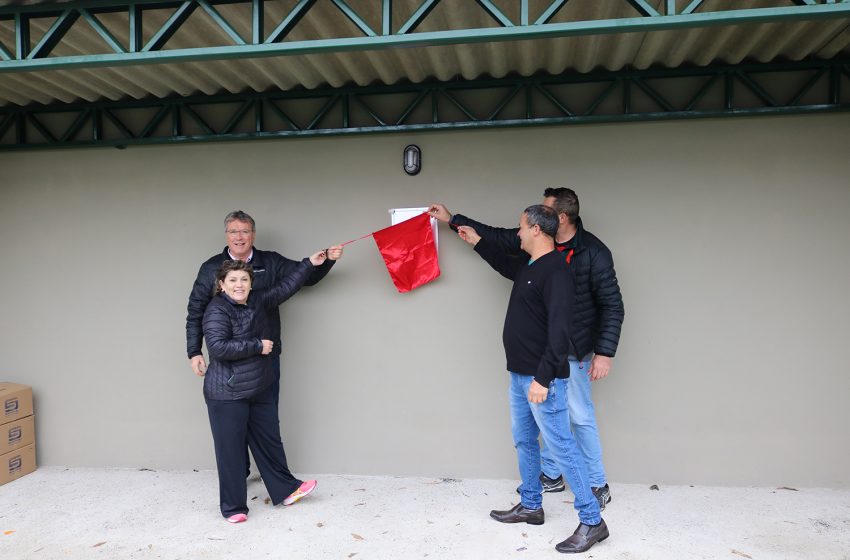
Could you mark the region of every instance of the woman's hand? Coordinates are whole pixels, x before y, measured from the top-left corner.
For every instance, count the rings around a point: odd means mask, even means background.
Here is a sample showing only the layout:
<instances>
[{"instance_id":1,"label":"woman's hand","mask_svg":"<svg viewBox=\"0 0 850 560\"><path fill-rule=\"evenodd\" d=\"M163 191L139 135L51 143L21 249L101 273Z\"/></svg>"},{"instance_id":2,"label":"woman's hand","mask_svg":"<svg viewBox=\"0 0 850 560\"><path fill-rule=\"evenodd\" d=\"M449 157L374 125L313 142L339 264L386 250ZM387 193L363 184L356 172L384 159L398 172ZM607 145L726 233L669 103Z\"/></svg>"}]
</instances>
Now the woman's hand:
<instances>
[{"instance_id":1,"label":"woman's hand","mask_svg":"<svg viewBox=\"0 0 850 560\"><path fill-rule=\"evenodd\" d=\"M333 261L339 260L343 254L343 245L335 245L337 246L332 246L325 250L328 258Z\"/></svg>"},{"instance_id":2,"label":"woman's hand","mask_svg":"<svg viewBox=\"0 0 850 560\"><path fill-rule=\"evenodd\" d=\"M310 256L309 259L314 266L320 266L326 261L327 257L326 251L322 250Z\"/></svg>"},{"instance_id":3,"label":"woman's hand","mask_svg":"<svg viewBox=\"0 0 850 560\"><path fill-rule=\"evenodd\" d=\"M262 347L261 355L267 355L271 353L273 349L274 344L272 340L264 339L261 340L263 346Z\"/></svg>"}]
</instances>

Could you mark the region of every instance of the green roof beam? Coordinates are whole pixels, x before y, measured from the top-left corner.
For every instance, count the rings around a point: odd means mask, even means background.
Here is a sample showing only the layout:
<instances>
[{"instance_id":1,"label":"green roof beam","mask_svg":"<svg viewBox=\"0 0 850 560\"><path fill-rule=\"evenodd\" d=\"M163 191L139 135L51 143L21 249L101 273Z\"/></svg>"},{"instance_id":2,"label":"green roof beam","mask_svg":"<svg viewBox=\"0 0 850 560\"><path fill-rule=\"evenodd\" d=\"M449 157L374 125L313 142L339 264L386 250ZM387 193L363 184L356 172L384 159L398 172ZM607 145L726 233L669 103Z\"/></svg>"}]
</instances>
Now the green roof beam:
<instances>
[{"instance_id":1,"label":"green roof beam","mask_svg":"<svg viewBox=\"0 0 850 560\"><path fill-rule=\"evenodd\" d=\"M665 16L555 23L539 25L470 29L398 34L383 36L307 40L275 43L314 0L301 0L281 26L261 45L219 46L215 47L159 50L177 28L178 21L186 18L197 3L186 1L181 6L141 52L124 54L114 53L26 59L0 61L0 73L53 69L117 66L202 60L212 60L373 50L417 46L426 46L578 36L714 26L721 25L826 19L850 16L850 2L779 8L763 8L684 14ZM26 46L22 25L18 39L18 55Z\"/></svg>"},{"instance_id":2,"label":"green roof beam","mask_svg":"<svg viewBox=\"0 0 850 560\"><path fill-rule=\"evenodd\" d=\"M48 56L54 47L60 42L64 35L76 21L80 15L77 10L67 9L57 18L42 38L40 42L27 54L27 59L43 58Z\"/></svg>"},{"instance_id":3,"label":"green roof beam","mask_svg":"<svg viewBox=\"0 0 850 560\"><path fill-rule=\"evenodd\" d=\"M644 0L626 0L634 9L644 16L651 17L659 17L662 15Z\"/></svg>"},{"instance_id":4,"label":"green roof beam","mask_svg":"<svg viewBox=\"0 0 850 560\"><path fill-rule=\"evenodd\" d=\"M85 110L80 112L75 120L71 125L59 139L58 141L62 143L69 142L74 138L91 115L94 110Z\"/></svg>"},{"instance_id":5,"label":"green roof beam","mask_svg":"<svg viewBox=\"0 0 850 560\"><path fill-rule=\"evenodd\" d=\"M126 53L127 51L114 36L103 25L90 11L84 8L80 8L78 11L99 36L117 53Z\"/></svg>"},{"instance_id":6,"label":"green roof beam","mask_svg":"<svg viewBox=\"0 0 850 560\"><path fill-rule=\"evenodd\" d=\"M196 0L198 3L220 28L232 38L237 45L246 45L247 43L241 36L219 12L206 0Z\"/></svg>"},{"instance_id":7,"label":"green roof beam","mask_svg":"<svg viewBox=\"0 0 850 560\"><path fill-rule=\"evenodd\" d=\"M806 82L797 94L788 101L787 105L792 106L796 106L800 101L822 77L827 71L827 67L823 67L813 74L811 78Z\"/></svg>"},{"instance_id":8,"label":"green roof beam","mask_svg":"<svg viewBox=\"0 0 850 560\"><path fill-rule=\"evenodd\" d=\"M142 131L139 136L141 138L149 137L160 124L169 111L172 109L173 105L169 104L162 105L158 112Z\"/></svg>"},{"instance_id":9,"label":"green roof beam","mask_svg":"<svg viewBox=\"0 0 850 560\"><path fill-rule=\"evenodd\" d=\"M509 91L506 95L493 111L491 112L487 118L487 120L495 120L502 111L515 96L524 88L524 84L517 84L513 89Z\"/></svg>"},{"instance_id":10,"label":"green roof beam","mask_svg":"<svg viewBox=\"0 0 850 560\"><path fill-rule=\"evenodd\" d=\"M296 26L311 7L315 4L316 0L300 0L296 6L295 5L287 16L272 32L263 42L265 45L273 44L283 40L290 31Z\"/></svg>"},{"instance_id":11,"label":"green roof beam","mask_svg":"<svg viewBox=\"0 0 850 560\"><path fill-rule=\"evenodd\" d=\"M353 23L368 37L374 37L377 35L365 21L343 0L331 0L334 5Z\"/></svg>"},{"instance_id":12,"label":"green roof beam","mask_svg":"<svg viewBox=\"0 0 850 560\"><path fill-rule=\"evenodd\" d=\"M15 21L16 59L21 60L26 59L30 46L29 25L28 16L18 13L14 14Z\"/></svg>"},{"instance_id":13,"label":"green roof beam","mask_svg":"<svg viewBox=\"0 0 850 560\"><path fill-rule=\"evenodd\" d=\"M460 110L470 121L478 121L479 119L459 101L455 97L449 93L448 88L444 88L440 90L444 97L448 98L456 108Z\"/></svg>"},{"instance_id":14,"label":"green roof beam","mask_svg":"<svg viewBox=\"0 0 850 560\"><path fill-rule=\"evenodd\" d=\"M408 107L400 116L396 121L395 125L400 125L404 123L415 108L421 104L421 102L432 92L428 89L423 89Z\"/></svg>"},{"instance_id":15,"label":"green roof beam","mask_svg":"<svg viewBox=\"0 0 850 560\"><path fill-rule=\"evenodd\" d=\"M425 0L403 26L398 30L398 35L404 35L413 32L418 26L431 12L434 8L438 4L439 0Z\"/></svg>"},{"instance_id":16,"label":"green roof beam","mask_svg":"<svg viewBox=\"0 0 850 560\"><path fill-rule=\"evenodd\" d=\"M162 26L146 45L142 48L143 54L151 51L159 51L171 38L194 11L198 4L190 0L186 0L172 15ZM141 54L135 54L131 56L144 56Z\"/></svg>"},{"instance_id":17,"label":"green roof beam","mask_svg":"<svg viewBox=\"0 0 850 560\"><path fill-rule=\"evenodd\" d=\"M349 96L348 95L345 97L353 97L356 103L364 109L371 118L375 121L377 125L383 127L387 126L387 123L376 114L366 102L357 95Z\"/></svg>"},{"instance_id":18,"label":"green roof beam","mask_svg":"<svg viewBox=\"0 0 850 560\"><path fill-rule=\"evenodd\" d=\"M128 11L129 35L129 51L135 53L139 51L143 45L142 23L143 19L141 7L135 4L129 6Z\"/></svg>"},{"instance_id":19,"label":"green roof beam","mask_svg":"<svg viewBox=\"0 0 850 560\"><path fill-rule=\"evenodd\" d=\"M382 0L382 35L388 35L392 34L392 0Z\"/></svg>"},{"instance_id":20,"label":"green roof beam","mask_svg":"<svg viewBox=\"0 0 850 560\"><path fill-rule=\"evenodd\" d=\"M513 23L498 7L493 4L491 0L474 0L498 23L504 27L514 27Z\"/></svg>"},{"instance_id":21,"label":"green roof beam","mask_svg":"<svg viewBox=\"0 0 850 560\"><path fill-rule=\"evenodd\" d=\"M134 139L138 137L117 117L107 108L102 108L104 109L99 109L99 112L106 116L111 123L122 133L124 141L128 139Z\"/></svg>"},{"instance_id":22,"label":"green roof beam","mask_svg":"<svg viewBox=\"0 0 850 560\"><path fill-rule=\"evenodd\" d=\"M8 129L15 121L17 117L15 113L7 113L0 121L0 138L3 138L6 133Z\"/></svg>"},{"instance_id":23,"label":"green roof beam","mask_svg":"<svg viewBox=\"0 0 850 560\"><path fill-rule=\"evenodd\" d=\"M264 36L264 15L263 4L264 0L252 0L252 44L259 44L263 42Z\"/></svg>"},{"instance_id":24,"label":"green roof beam","mask_svg":"<svg viewBox=\"0 0 850 560\"><path fill-rule=\"evenodd\" d=\"M635 78L631 81L636 85L654 101L665 111L670 112L675 110L672 104L653 88L640 78Z\"/></svg>"},{"instance_id":25,"label":"green roof beam","mask_svg":"<svg viewBox=\"0 0 850 560\"><path fill-rule=\"evenodd\" d=\"M12 53L0 42L0 59L5 60L10 60L14 59L14 54Z\"/></svg>"},{"instance_id":26,"label":"green roof beam","mask_svg":"<svg viewBox=\"0 0 850 560\"><path fill-rule=\"evenodd\" d=\"M760 115L799 114L850 111L850 91L842 90L842 78L850 73L850 60L844 59L678 68L565 74L464 81L394 84L306 90L242 93L156 99L0 106L0 150L94 146L115 146L364 133L554 125ZM667 98L660 92L676 80L686 89L696 84L698 91L691 98ZM196 112L199 106L227 117L227 124L216 131ZM299 120L310 123L302 129L283 111L283 107L293 107ZM381 116L365 103L373 98L381 101ZM122 121L124 117L142 130L136 135ZM266 108L280 119L264 119L262 113ZM589 104L586 109L574 112L566 107ZM423 102L431 96L431 115ZM799 84L789 96L787 84ZM496 92L498 96L496 109L490 108ZM451 104L458 110L439 110ZM589 91L601 92L588 99ZM488 115L479 118L474 112Z\"/></svg>"},{"instance_id":27,"label":"green roof beam","mask_svg":"<svg viewBox=\"0 0 850 560\"><path fill-rule=\"evenodd\" d=\"M311 121L306 128L306 130L310 130L317 126L319 123L331 109L341 96L341 94L336 94L332 96Z\"/></svg>"},{"instance_id":28,"label":"green roof beam","mask_svg":"<svg viewBox=\"0 0 850 560\"><path fill-rule=\"evenodd\" d=\"M183 108L185 111L198 126L200 126L207 135L215 135L216 133L200 115L194 110L190 104L185 104Z\"/></svg>"},{"instance_id":29,"label":"green roof beam","mask_svg":"<svg viewBox=\"0 0 850 560\"><path fill-rule=\"evenodd\" d=\"M298 132L302 130L283 110L279 108L277 104L273 100L269 99L268 104L276 115L287 124L291 131Z\"/></svg>"},{"instance_id":30,"label":"green roof beam","mask_svg":"<svg viewBox=\"0 0 850 560\"><path fill-rule=\"evenodd\" d=\"M42 137L50 143L56 143L57 139L43 124L36 116L37 115L31 113L27 114L27 118Z\"/></svg>"},{"instance_id":31,"label":"green roof beam","mask_svg":"<svg viewBox=\"0 0 850 560\"><path fill-rule=\"evenodd\" d=\"M683 9L681 13L684 15L691 14L701 6L704 0L693 0L688 6Z\"/></svg>"},{"instance_id":32,"label":"green roof beam","mask_svg":"<svg viewBox=\"0 0 850 560\"><path fill-rule=\"evenodd\" d=\"M538 91L554 105L563 115L568 116L574 116L574 113L567 107L552 93L541 84L537 83L534 87Z\"/></svg>"},{"instance_id":33,"label":"green roof beam","mask_svg":"<svg viewBox=\"0 0 850 560\"><path fill-rule=\"evenodd\" d=\"M607 99L620 83L620 80L613 80L608 85L600 94L588 108L585 112L583 116L592 116L600 105Z\"/></svg>"},{"instance_id":34,"label":"green roof beam","mask_svg":"<svg viewBox=\"0 0 850 560\"><path fill-rule=\"evenodd\" d=\"M696 104L702 99L718 80L718 75L714 75L704 82L704 83L683 109L684 112L693 111Z\"/></svg>"},{"instance_id":35,"label":"green roof beam","mask_svg":"<svg viewBox=\"0 0 850 560\"><path fill-rule=\"evenodd\" d=\"M568 0L554 0L550 5L541 15L534 23L534 25L540 25L548 23L558 12L565 5Z\"/></svg>"},{"instance_id":36,"label":"green roof beam","mask_svg":"<svg viewBox=\"0 0 850 560\"><path fill-rule=\"evenodd\" d=\"M762 87L748 75L744 73L736 73L735 77L763 101L770 106L774 107L780 104Z\"/></svg>"},{"instance_id":37,"label":"green roof beam","mask_svg":"<svg viewBox=\"0 0 850 560\"><path fill-rule=\"evenodd\" d=\"M244 116L251 107L251 100L246 100L237 110L224 127L221 132L223 134L230 134L235 127Z\"/></svg>"}]
</instances>

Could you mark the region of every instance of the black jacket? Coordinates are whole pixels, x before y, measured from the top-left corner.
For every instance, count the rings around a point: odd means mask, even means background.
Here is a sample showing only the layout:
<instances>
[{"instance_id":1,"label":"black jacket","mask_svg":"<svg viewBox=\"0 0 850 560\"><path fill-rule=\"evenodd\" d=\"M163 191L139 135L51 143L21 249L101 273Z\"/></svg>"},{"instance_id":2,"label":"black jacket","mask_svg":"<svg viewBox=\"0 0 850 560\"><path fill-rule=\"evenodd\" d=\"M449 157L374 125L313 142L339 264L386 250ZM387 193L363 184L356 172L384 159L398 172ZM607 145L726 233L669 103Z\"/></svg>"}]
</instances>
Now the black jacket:
<instances>
[{"instance_id":1,"label":"black jacket","mask_svg":"<svg viewBox=\"0 0 850 560\"><path fill-rule=\"evenodd\" d=\"M210 360L204 381L204 397L213 400L234 400L250 398L268 387L273 381L274 375L271 355L262 355L262 338L268 338L267 311L276 308L300 289L315 267L305 258L280 279L279 283L269 289L256 291L253 287L245 304L237 304L230 297L223 293L216 295L207 306L203 318L203 335L206 339Z\"/></svg>"},{"instance_id":2,"label":"black jacket","mask_svg":"<svg viewBox=\"0 0 850 560\"><path fill-rule=\"evenodd\" d=\"M202 354L202 343L203 339L202 322L205 310L213 297L215 275L223 262L230 259L226 246L223 252L210 258L201 265L189 297L186 322L187 354L189 358ZM294 270L298 263L275 252L254 249L251 264L254 270L254 279L251 290L264 290L274 286ZM267 323L269 330L267 338L274 341L276 354L280 354L282 350L280 313L277 307L267 309ZM319 267L311 267L312 271L304 284L310 286L316 284L328 273L334 262L329 259Z\"/></svg>"},{"instance_id":3,"label":"black jacket","mask_svg":"<svg viewBox=\"0 0 850 560\"><path fill-rule=\"evenodd\" d=\"M510 297L503 330L503 338L508 370L514 373L531 376L543 387L548 387L552 379L569 377L568 359L574 298L573 277L562 255L554 250L529 263L528 256L509 256L498 248L494 242L483 238L474 248L496 271L514 282Z\"/></svg>"},{"instance_id":4,"label":"black jacket","mask_svg":"<svg viewBox=\"0 0 850 560\"><path fill-rule=\"evenodd\" d=\"M602 241L583 227L582 221L578 217L576 235L565 244L558 245L574 252L570 260L575 282L575 303L571 338L573 355L580 359L592 352L604 356L615 357L624 316L624 307L614 268L612 254ZM451 220L452 226L472 226L482 238L493 241L501 250L511 254L522 253L516 229L497 228L481 223L456 213Z\"/></svg>"}]
</instances>

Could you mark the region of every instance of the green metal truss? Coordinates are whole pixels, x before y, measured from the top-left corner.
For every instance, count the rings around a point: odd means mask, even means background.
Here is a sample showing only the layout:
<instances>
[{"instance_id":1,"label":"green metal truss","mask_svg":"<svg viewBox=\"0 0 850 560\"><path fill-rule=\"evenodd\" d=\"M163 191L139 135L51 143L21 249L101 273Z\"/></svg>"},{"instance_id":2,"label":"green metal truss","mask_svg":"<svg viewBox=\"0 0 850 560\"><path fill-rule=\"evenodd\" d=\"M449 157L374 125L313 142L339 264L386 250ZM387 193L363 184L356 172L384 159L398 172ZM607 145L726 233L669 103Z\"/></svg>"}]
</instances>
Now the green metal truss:
<instances>
[{"instance_id":1,"label":"green metal truss","mask_svg":"<svg viewBox=\"0 0 850 560\"><path fill-rule=\"evenodd\" d=\"M0 107L0 150L90 146L124 147L129 145L392 132L673 119L793 113L814 113L850 110L850 60L818 60L789 63L722 65L706 67L535 76L461 82L359 87L108 102Z\"/></svg>"},{"instance_id":2,"label":"green metal truss","mask_svg":"<svg viewBox=\"0 0 850 560\"><path fill-rule=\"evenodd\" d=\"M441 0L371 0L371 14L380 7L379 21L368 22L360 1L360 12L343 0L300 0L268 31L265 24L270 17L264 0L84 0L57 4L15 5L0 7L0 30L5 25L9 35L14 37L13 44L0 44L0 73L44 70L291 55L395 48L619 33L738 24L842 18L850 18L850 0L777 0L772 7L710 11L703 0L668 0L651 2L664 7L660 12L646 0L611 0L632 6L635 16L615 19L551 22L569 0L552 0L538 13L530 13L529 0L516 1L517 14L506 14L491 0L474 0L493 22L493 27L416 31ZM291 40L290 35L308 13L317 6L353 24L357 35L342 37L314 37L304 40ZM227 43L167 49L168 42L178 34L183 41L209 41L191 34L180 35L185 23L196 12L204 12L224 33ZM63 41L71 27L99 37L100 51L68 55L50 55ZM142 26L152 11L169 14L166 21L152 30ZM223 17L221 9L224 4L244 4L241 19L230 11L230 18ZM121 34L104 24L104 14L119 14L121 22ZM31 23L36 20L53 22L41 37L34 37ZM404 23L393 25L395 11ZM78 52L74 44L61 52ZM575 3L599 0L570 0Z\"/></svg>"}]
</instances>

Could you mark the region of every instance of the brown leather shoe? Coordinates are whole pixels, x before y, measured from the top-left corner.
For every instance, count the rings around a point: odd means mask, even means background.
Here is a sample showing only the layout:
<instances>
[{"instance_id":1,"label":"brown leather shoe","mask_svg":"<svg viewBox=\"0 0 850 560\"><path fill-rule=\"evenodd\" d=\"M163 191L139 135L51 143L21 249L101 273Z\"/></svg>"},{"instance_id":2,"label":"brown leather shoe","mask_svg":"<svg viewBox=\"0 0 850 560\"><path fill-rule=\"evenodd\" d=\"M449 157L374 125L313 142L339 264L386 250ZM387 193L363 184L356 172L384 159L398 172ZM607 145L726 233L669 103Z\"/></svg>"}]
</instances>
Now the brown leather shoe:
<instances>
[{"instance_id":1,"label":"brown leather shoe","mask_svg":"<svg viewBox=\"0 0 850 560\"><path fill-rule=\"evenodd\" d=\"M519 503L509 510L494 510L490 512L490 516L497 521L504 523L520 523L524 522L533 525L542 525L544 522L544 512L543 508L532 510L524 508L521 503Z\"/></svg>"},{"instance_id":2,"label":"brown leather shoe","mask_svg":"<svg viewBox=\"0 0 850 560\"><path fill-rule=\"evenodd\" d=\"M592 526L581 523L573 534L555 547L558 552L565 553L579 553L587 551L595 544L604 540L609 537L609 532L606 524L603 519L598 525Z\"/></svg>"}]
</instances>

